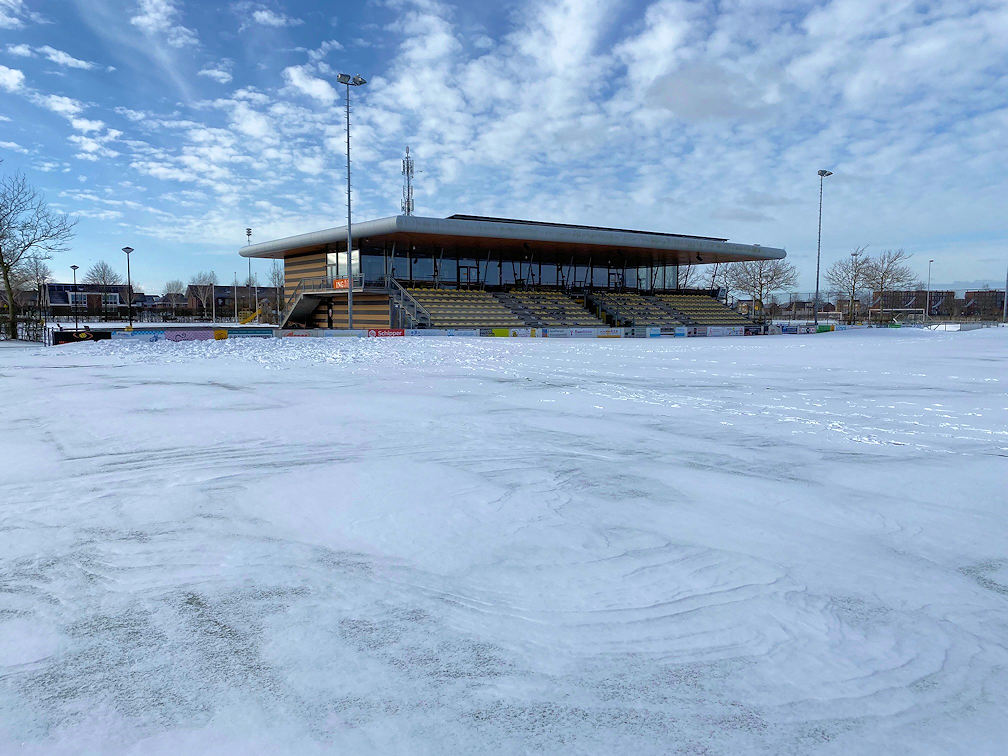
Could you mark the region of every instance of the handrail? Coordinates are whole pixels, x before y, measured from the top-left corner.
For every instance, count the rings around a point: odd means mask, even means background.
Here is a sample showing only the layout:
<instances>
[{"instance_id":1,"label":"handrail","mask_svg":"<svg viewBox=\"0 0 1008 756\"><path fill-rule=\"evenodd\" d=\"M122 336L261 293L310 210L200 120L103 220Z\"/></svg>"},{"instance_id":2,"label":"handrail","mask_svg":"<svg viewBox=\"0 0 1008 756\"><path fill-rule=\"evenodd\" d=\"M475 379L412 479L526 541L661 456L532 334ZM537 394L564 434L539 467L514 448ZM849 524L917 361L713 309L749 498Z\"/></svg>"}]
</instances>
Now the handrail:
<instances>
[{"instance_id":1,"label":"handrail","mask_svg":"<svg viewBox=\"0 0 1008 756\"><path fill-rule=\"evenodd\" d=\"M300 295L303 295L304 283L303 278L297 285L289 298L287 299L280 317L280 322L281 328L284 324L296 305Z\"/></svg>"},{"instance_id":2,"label":"handrail","mask_svg":"<svg viewBox=\"0 0 1008 756\"><path fill-rule=\"evenodd\" d=\"M432 320L430 312L418 301L395 279L388 276L389 287L398 300L399 305L408 311L411 306L413 310L410 314L414 321L421 322L425 319L425 325L430 325Z\"/></svg>"}]
</instances>

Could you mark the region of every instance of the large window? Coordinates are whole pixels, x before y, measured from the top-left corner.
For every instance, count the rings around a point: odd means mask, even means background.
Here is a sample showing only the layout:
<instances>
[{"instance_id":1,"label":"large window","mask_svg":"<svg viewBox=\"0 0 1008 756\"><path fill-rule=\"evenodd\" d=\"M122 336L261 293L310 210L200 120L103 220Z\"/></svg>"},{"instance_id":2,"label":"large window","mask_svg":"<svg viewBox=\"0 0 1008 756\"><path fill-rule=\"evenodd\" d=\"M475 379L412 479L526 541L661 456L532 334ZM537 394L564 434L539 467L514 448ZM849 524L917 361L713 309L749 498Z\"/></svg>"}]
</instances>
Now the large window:
<instances>
[{"instance_id":1,"label":"large window","mask_svg":"<svg viewBox=\"0 0 1008 756\"><path fill-rule=\"evenodd\" d=\"M347 278L347 257L346 252L339 252L337 253L327 253L327 276L333 278ZM355 278L360 276L360 251L356 249L352 251L353 270L353 274Z\"/></svg>"}]
</instances>

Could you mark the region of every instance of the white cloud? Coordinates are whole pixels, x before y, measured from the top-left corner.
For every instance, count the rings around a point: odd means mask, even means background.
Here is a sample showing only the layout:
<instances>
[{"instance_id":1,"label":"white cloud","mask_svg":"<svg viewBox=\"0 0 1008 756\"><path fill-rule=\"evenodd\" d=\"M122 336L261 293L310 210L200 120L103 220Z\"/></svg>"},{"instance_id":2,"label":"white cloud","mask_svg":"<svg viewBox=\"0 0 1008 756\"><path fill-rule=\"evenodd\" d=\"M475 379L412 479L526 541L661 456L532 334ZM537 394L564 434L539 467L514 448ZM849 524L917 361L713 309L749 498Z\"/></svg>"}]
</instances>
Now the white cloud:
<instances>
[{"instance_id":1,"label":"white cloud","mask_svg":"<svg viewBox=\"0 0 1008 756\"><path fill-rule=\"evenodd\" d=\"M56 64L64 67L87 70L95 68L97 64L76 58L70 54L47 45L34 48L26 44L10 45L7 48L8 53L22 57L28 57L41 56Z\"/></svg>"},{"instance_id":2,"label":"white cloud","mask_svg":"<svg viewBox=\"0 0 1008 756\"><path fill-rule=\"evenodd\" d=\"M79 101L72 98L60 95L49 94L47 95L36 95L32 98L36 104L47 109L56 114L61 115L69 119L77 115L83 111L84 105Z\"/></svg>"},{"instance_id":3,"label":"white cloud","mask_svg":"<svg viewBox=\"0 0 1008 756\"><path fill-rule=\"evenodd\" d=\"M300 92L326 104L330 104L335 100L336 91L326 80L312 76L304 66L293 66L284 69L283 74L288 84Z\"/></svg>"},{"instance_id":4,"label":"white cloud","mask_svg":"<svg viewBox=\"0 0 1008 756\"><path fill-rule=\"evenodd\" d=\"M303 23L302 19L295 18L264 8L252 11L252 20L257 24L276 28L296 26Z\"/></svg>"},{"instance_id":5,"label":"white cloud","mask_svg":"<svg viewBox=\"0 0 1008 756\"><path fill-rule=\"evenodd\" d=\"M203 76L209 78L222 84L226 84L232 81L232 75L227 71L220 68L204 68L198 72L198 76Z\"/></svg>"},{"instance_id":6,"label":"white cloud","mask_svg":"<svg viewBox=\"0 0 1008 756\"><path fill-rule=\"evenodd\" d=\"M89 70L95 67L95 64L87 61L76 58L65 52L54 48L50 46L46 45L36 49L42 55L52 62L62 66L73 68Z\"/></svg>"},{"instance_id":7,"label":"white cloud","mask_svg":"<svg viewBox=\"0 0 1008 756\"><path fill-rule=\"evenodd\" d=\"M22 88L24 81L24 74L19 70L0 65L0 88L12 93Z\"/></svg>"},{"instance_id":8,"label":"white cloud","mask_svg":"<svg viewBox=\"0 0 1008 756\"><path fill-rule=\"evenodd\" d=\"M137 14L130 19L132 24L148 35L156 35L163 36L166 42L173 47L182 47L195 44L199 41L194 31L180 24L178 20L180 13L175 0L138 0L137 9Z\"/></svg>"},{"instance_id":9,"label":"white cloud","mask_svg":"<svg viewBox=\"0 0 1008 756\"><path fill-rule=\"evenodd\" d=\"M86 133L103 129L105 125L101 120L93 120L82 118L71 118L71 126L75 129Z\"/></svg>"},{"instance_id":10,"label":"white cloud","mask_svg":"<svg viewBox=\"0 0 1008 756\"><path fill-rule=\"evenodd\" d=\"M43 23L44 19L40 14L29 11L22 0L0 0L0 28L14 29L23 28L27 19L36 23Z\"/></svg>"},{"instance_id":11,"label":"white cloud","mask_svg":"<svg viewBox=\"0 0 1008 756\"><path fill-rule=\"evenodd\" d=\"M26 154L30 151L18 144L14 142L4 141L0 141L0 149Z\"/></svg>"}]
</instances>

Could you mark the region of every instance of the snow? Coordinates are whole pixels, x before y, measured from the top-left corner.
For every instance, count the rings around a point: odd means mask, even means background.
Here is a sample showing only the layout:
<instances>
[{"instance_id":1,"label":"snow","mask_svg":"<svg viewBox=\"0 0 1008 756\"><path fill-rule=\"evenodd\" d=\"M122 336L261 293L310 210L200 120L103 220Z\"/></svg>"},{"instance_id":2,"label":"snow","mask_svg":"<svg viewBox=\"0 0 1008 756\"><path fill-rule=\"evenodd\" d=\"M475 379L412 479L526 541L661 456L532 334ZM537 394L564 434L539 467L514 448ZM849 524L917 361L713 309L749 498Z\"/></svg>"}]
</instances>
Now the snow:
<instances>
[{"instance_id":1,"label":"snow","mask_svg":"<svg viewBox=\"0 0 1008 756\"><path fill-rule=\"evenodd\" d=\"M989 753L1008 739L1008 545L1004 525L1008 463L1008 329L956 333L895 329L761 338L614 340L482 339L253 339L172 343L100 342L0 352L0 374L6 402L0 437L0 752L49 753L589 752L686 753Z\"/></svg>"}]
</instances>

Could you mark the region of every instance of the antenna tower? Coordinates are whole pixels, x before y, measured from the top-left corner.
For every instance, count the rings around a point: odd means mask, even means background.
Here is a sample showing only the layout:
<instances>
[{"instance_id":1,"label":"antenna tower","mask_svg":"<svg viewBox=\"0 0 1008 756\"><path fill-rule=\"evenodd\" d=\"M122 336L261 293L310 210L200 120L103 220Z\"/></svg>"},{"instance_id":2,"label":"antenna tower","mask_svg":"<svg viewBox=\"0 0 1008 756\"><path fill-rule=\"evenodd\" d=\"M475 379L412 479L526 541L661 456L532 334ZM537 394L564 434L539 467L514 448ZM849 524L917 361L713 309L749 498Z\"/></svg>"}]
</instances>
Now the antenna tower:
<instances>
[{"instance_id":1,"label":"antenna tower","mask_svg":"<svg viewBox=\"0 0 1008 756\"><path fill-rule=\"evenodd\" d=\"M409 153L409 148L407 145L405 156L402 161L402 174L404 179L401 206L402 212L408 216L412 215L414 211L413 188L414 162Z\"/></svg>"}]
</instances>

